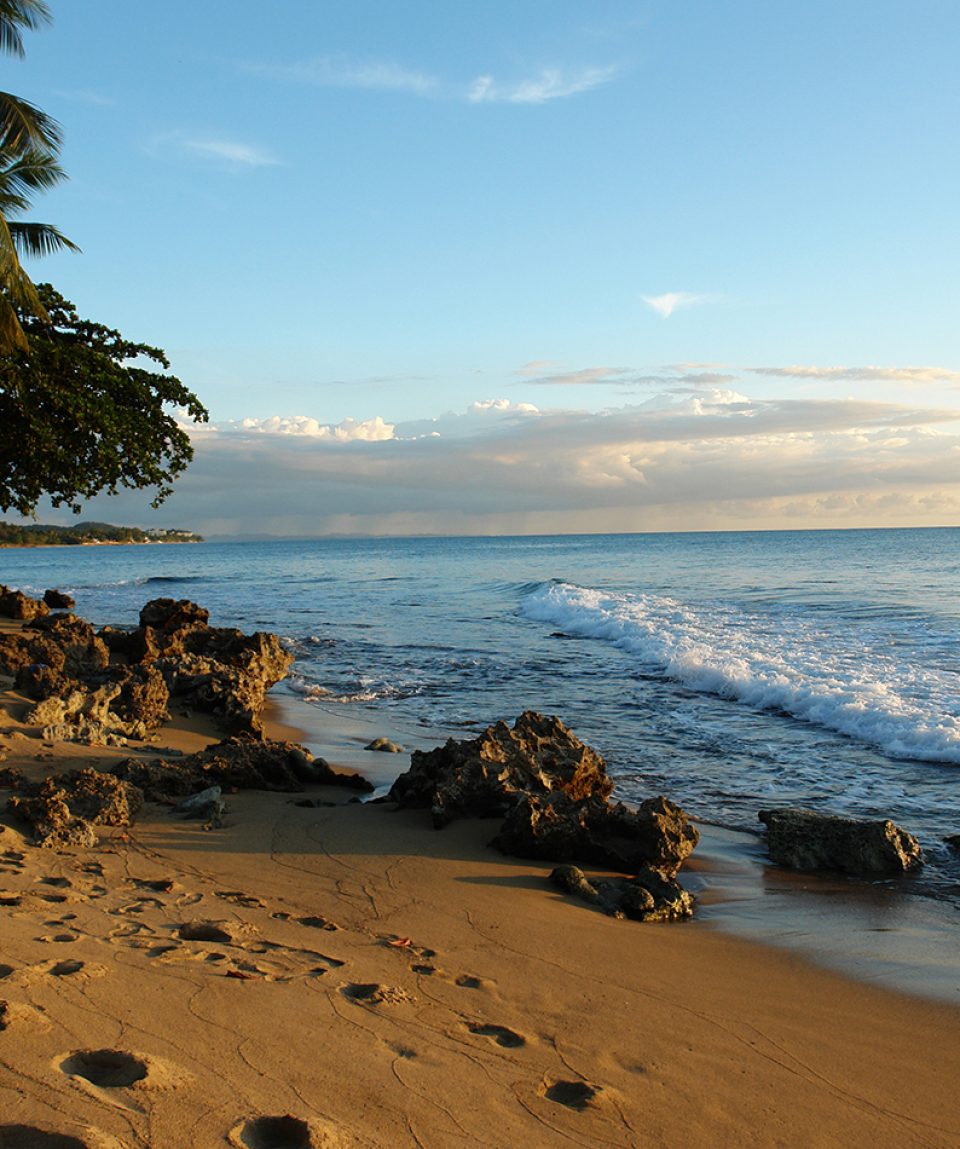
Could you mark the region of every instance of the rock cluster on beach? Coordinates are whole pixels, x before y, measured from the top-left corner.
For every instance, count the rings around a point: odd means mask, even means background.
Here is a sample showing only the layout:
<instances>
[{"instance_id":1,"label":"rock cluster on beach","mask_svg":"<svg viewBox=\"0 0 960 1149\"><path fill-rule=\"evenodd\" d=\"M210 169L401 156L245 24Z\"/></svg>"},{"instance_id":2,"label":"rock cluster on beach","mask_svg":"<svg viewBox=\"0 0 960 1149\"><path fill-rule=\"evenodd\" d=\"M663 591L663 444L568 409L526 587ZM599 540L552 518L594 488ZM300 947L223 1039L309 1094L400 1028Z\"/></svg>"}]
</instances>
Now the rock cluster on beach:
<instances>
[{"instance_id":1,"label":"rock cluster on beach","mask_svg":"<svg viewBox=\"0 0 960 1149\"><path fill-rule=\"evenodd\" d=\"M412 752L410 770L398 778L387 797L402 807L428 807L437 829L458 817L499 817L503 823L491 844L510 855L564 862L580 861L629 873L631 878L591 886L579 870L580 879L558 880L563 888L597 903L610 912L643 920L687 917L692 911L692 899L675 880L677 872L700 838L684 811L664 797L650 798L634 809L609 801L613 786L600 755L577 738L558 718L528 711L521 714L512 728L502 721L486 729L478 738L461 741L452 740L433 750Z\"/></svg>"},{"instance_id":2,"label":"rock cluster on beach","mask_svg":"<svg viewBox=\"0 0 960 1149\"><path fill-rule=\"evenodd\" d=\"M170 717L170 705L208 712L230 736L191 755L164 752L152 758L127 758L105 773L87 768L32 782L16 770L4 770L0 783L14 792L7 805L14 816L32 827L34 844L55 848L93 845L98 840L94 826L129 826L145 800L170 802L206 791L217 791L202 808L213 825L223 812L223 789L301 790L307 784L340 785L367 792L373 787L359 775L338 773L297 743L264 739L261 715L267 690L285 676L292 659L275 635L209 627L207 610L186 600L156 599L144 605L137 629L95 628L70 613L50 614L47 604L4 589L0 611L25 622L22 630L0 636L0 671L13 675L15 686L34 702L24 715L27 724L38 728L44 742L71 741L91 745L125 745L128 740L151 740ZM64 608L66 597L48 592L49 605Z\"/></svg>"},{"instance_id":3,"label":"rock cluster on beach","mask_svg":"<svg viewBox=\"0 0 960 1149\"><path fill-rule=\"evenodd\" d=\"M294 658L275 635L259 632L249 635L235 629L210 627L208 611L186 600L156 599L143 606L138 628L127 630L107 626L98 632L88 623L70 614L34 614L21 632L0 636L0 670L15 676L15 685L37 703L27 720L43 729L46 738L110 744L124 738L147 739L168 719L171 700L182 708L210 713L226 733L263 736L262 711L267 690L285 676ZM31 618L18 597L15 617Z\"/></svg>"}]
</instances>

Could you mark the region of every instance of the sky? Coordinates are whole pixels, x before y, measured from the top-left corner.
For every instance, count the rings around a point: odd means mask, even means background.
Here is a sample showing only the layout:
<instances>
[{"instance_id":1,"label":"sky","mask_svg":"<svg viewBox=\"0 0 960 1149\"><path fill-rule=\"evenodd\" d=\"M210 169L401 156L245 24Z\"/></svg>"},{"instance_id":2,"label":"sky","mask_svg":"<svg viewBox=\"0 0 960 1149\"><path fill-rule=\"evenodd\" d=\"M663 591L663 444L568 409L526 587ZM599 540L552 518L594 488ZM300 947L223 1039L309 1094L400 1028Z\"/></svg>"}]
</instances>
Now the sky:
<instances>
[{"instance_id":1,"label":"sky","mask_svg":"<svg viewBox=\"0 0 960 1149\"><path fill-rule=\"evenodd\" d=\"M201 0L52 0L53 26L27 36L25 60L2 59L3 85L53 114L63 125L68 182L36 202L30 217L56 224L84 250L29 263L34 280L51 282L87 316L168 351L174 371L209 407L210 424L194 430L195 461L160 510L141 491L91 501L83 515L120 523L191 528L209 536L446 533L460 534L960 525L960 231L959 227L960 5L954 0L603 0L456 0ZM69 521L69 514L40 506L41 521Z\"/></svg>"}]
</instances>

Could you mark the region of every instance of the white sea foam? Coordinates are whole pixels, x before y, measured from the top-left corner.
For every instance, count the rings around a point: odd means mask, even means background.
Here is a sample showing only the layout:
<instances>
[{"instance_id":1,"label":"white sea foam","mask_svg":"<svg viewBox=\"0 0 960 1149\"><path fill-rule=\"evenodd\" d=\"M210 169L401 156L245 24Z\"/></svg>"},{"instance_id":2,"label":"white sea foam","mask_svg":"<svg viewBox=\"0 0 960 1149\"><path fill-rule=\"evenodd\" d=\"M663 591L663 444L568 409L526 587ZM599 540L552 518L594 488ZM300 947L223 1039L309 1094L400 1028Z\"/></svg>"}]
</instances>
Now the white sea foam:
<instances>
[{"instance_id":1,"label":"white sea foam","mask_svg":"<svg viewBox=\"0 0 960 1149\"><path fill-rule=\"evenodd\" d=\"M889 757L960 764L960 719L957 714L959 678L953 672L918 665L917 653L895 656L853 626L824 625L799 615L755 613L725 604L691 605L665 596L616 594L559 583L544 584L521 600L525 617L561 627L566 633L611 642L637 659L645 669L658 671L691 689L730 698L758 709L780 711L875 746Z\"/></svg>"}]
</instances>

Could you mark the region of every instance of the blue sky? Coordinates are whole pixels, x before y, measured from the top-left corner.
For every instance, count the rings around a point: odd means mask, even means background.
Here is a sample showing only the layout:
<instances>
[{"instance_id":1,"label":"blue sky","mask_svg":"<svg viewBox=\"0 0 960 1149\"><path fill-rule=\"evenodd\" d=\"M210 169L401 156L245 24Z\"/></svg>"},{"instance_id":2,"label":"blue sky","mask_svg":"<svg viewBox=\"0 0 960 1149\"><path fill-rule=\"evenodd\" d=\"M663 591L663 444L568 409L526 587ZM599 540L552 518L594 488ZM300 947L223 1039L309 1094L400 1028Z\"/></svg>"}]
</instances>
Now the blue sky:
<instances>
[{"instance_id":1,"label":"blue sky","mask_svg":"<svg viewBox=\"0 0 960 1149\"><path fill-rule=\"evenodd\" d=\"M6 87L32 99L62 121L69 182L36 204L33 216L59 225L85 252L32 264L87 315L168 350L176 373L206 401L214 425L197 437L197 460L163 510L149 513L142 495L96 501L89 511L117 521L181 524L212 532L497 531L878 525L960 523L960 355L957 350L959 6L953 1L608 0L604 3L312 2L53 0L54 26L28 37L26 61L4 60Z\"/></svg>"}]
</instances>

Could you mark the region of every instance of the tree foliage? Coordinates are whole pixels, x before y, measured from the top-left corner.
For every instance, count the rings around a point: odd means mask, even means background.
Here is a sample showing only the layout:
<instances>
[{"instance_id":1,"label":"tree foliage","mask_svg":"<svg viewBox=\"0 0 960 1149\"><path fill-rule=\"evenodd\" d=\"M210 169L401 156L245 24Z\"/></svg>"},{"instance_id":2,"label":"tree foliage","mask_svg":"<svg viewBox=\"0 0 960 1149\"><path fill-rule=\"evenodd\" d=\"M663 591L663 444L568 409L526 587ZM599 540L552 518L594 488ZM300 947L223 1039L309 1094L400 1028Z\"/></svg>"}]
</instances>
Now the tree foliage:
<instances>
[{"instance_id":1,"label":"tree foliage","mask_svg":"<svg viewBox=\"0 0 960 1149\"><path fill-rule=\"evenodd\" d=\"M28 222L17 218L29 209L34 195L55 186L67 177L58 161L61 139L60 125L32 104L10 93L0 92L0 352L26 347L26 338L19 320L19 312L26 311L41 319L47 318L35 286L19 261L24 256L38 257L57 250L80 250L53 225ZM24 53L22 31L34 29L50 21L50 12L45 0L0 0L0 50L21 57Z\"/></svg>"},{"instance_id":2,"label":"tree foliage","mask_svg":"<svg viewBox=\"0 0 960 1149\"><path fill-rule=\"evenodd\" d=\"M121 489L156 487L155 507L172 491L171 483L193 457L189 436L181 421L205 422L209 415L197 397L174 376L162 373L153 367L170 368L163 350L125 339L118 331L79 317L73 305L47 284L39 284L37 291L49 323L22 309L19 316L28 337L28 348L0 354L0 510L32 514L41 495L48 494L55 506L66 505L78 513L80 500Z\"/></svg>"}]
</instances>

